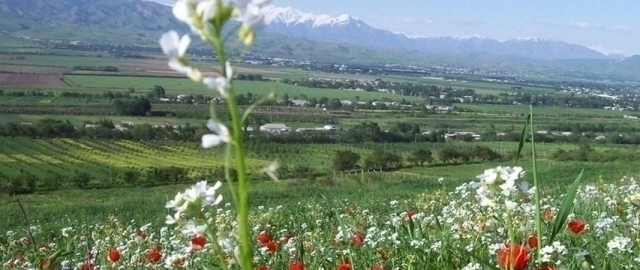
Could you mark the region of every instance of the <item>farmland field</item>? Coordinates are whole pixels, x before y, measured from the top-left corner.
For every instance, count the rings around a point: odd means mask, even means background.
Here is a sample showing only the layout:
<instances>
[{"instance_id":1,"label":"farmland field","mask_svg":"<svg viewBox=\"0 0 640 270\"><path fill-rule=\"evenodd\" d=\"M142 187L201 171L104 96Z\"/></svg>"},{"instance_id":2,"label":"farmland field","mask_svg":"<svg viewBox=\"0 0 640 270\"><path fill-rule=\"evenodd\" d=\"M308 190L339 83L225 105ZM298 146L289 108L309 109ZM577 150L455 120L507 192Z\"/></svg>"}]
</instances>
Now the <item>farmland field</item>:
<instances>
[{"instance_id":1,"label":"farmland field","mask_svg":"<svg viewBox=\"0 0 640 270\"><path fill-rule=\"evenodd\" d=\"M512 164L518 144L511 138L501 142L499 136L519 135L529 106L453 103L453 113L424 112L420 109L359 109L352 111L299 108L288 106L258 107L250 124L255 128L266 123L284 122L293 129L318 127L330 123L345 131L318 143L309 143L319 132L286 137L248 136L245 144L253 238L260 239L262 229L274 235L291 233L293 241L286 240L257 249L257 261L276 269L287 269L291 259L305 256L308 269L334 269L345 260L358 265L352 269L416 269L481 269L460 250L472 250L495 265L494 246L506 240L501 216L481 213L517 213L517 241L525 243L533 230L532 193L520 184L521 193L499 192L507 182L494 189L491 199L506 200L488 211L474 195L486 192L466 184L490 168ZM212 96L217 93L178 75L167 67L163 56L136 60L106 56L98 57L88 52L71 52L67 55L0 54L1 113L0 128L7 129L0 141L0 188L0 214L0 260L5 268L21 260L21 253L51 240L53 248L73 246L75 253L66 255L73 267L84 270L88 260L83 251L94 244L95 263L103 266L115 247L124 257L115 265L122 269L138 269L159 244L165 268L175 268L186 253L193 264L204 257L180 231L165 224L165 216L173 214L166 204L178 192L205 178L210 183L232 176L236 166L224 172L226 148L203 149L200 141L203 134L212 135L205 125L210 105L203 102L159 102L152 89L161 85L171 97L179 94ZM633 215L637 205L627 197L640 196L640 187L627 177L640 175L637 146L632 143L640 126L640 121L623 117L627 112L559 107L534 107L536 130L571 131L571 135L551 135L536 146L537 175L545 207L557 212L568 187L582 171L583 186L571 219L584 218L591 226L579 236L588 241L613 241L615 235L628 235L621 229L612 229L603 237L599 219L614 215L619 228L635 223L615 209L605 209L615 197L615 205L625 207ZM405 76L374 76L359 74L335 74L280 67L244 65L235 72L259 74L268 79L337 78L422 83L466 89L471 88L481 95L513 92L513 85L500 83L453 81ZM408 101L423 105L423 98L382 93L301 87L277 82L235 81L237 94L288 94L290 98L313 98ZM226 203L232 203L231 188L238 189L236 182L217 190L225 197L218 210L210 209L221 234L232 233L234 211ZM553 254L561 269L574 269L582 263L577 257L579 238L561 225L557 239L571 248L569 253ZM154 99L150 111L133 116L115 115L114 93L137 101L138 96ZM431 140L420 136L426 131L445 134L458 131L482 133L482 141ZM137 126L125 133L112 129L84 127L85 121L132 122ZM533 181L532 151L526 146L518 163L527 173L516 177L519 181ZM349 151L359 156L351 169L339 170L333 162L339 151ZM173 129L150 131L150 124L197 126L189 132ZM376 158L390 155L399 159L392 167L375 168ZM72 70L75 65L116 66L119 71ZM421 166L411 159L418 150L429 150L431 159ZM565 95L548 88L526 87L522 91L536 94ZM471 157L471 153L483 147L498 154L496 158ZM266 175L275 160L281 165L274 172L282 177L275 182ZM453 150L467 157L450 160L440 153ZM216 64L208 59L191 59L198 67ZM594 257L601 259L611 255L603 250L593 250ZM13 51L23 44L13 39L7 47ZM541 233L557 230L548 220ZM508 202L515 202L522 207L507 210ZM216 68L201 68L209 76ZM583 185L595 185L600 193L593 195L593 188ZM298 251L297 255L285 254L285 249ZM21 192L16 196L7 196L13 189ZM33 227L24 226L25 214ZM360 128L362 134L346 132ZM343 135L360 139L347 141ZM215 109L227 109L222 102ZM612 269L627 269L618 264ZM211 252L211 244L202 249Z\"/></svg>"}]
</instances>

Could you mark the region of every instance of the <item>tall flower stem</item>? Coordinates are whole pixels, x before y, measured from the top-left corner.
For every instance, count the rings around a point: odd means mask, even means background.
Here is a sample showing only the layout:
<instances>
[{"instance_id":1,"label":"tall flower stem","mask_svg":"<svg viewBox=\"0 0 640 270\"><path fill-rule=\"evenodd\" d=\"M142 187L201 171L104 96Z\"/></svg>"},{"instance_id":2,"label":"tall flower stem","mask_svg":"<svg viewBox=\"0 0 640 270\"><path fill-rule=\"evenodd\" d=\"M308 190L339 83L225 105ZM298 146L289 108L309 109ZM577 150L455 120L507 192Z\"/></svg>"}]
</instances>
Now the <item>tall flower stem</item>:
<instances>
[{"instance_id":1,"label":"tall flower stem","mask_svg":"<svg viewBox=\"0 0 640 270\"><path fill-rule=\"evenodd\" d=\"M514 224L513 220L512 213L508 212L507 215L507 219L508 225L507 223L508 235L508 246L509 244L508 251L508 270L514 270L515 264L516 256L514 256L515 244L515 233Z\"/></svg>"},{"instance_id":2,"label":"tall flower stem","mask_svg":"<svg viewBox=\"0 0 640 270\"><path fill-rule=\"evenodd\" d=\"M533 117L532 106L530 106L530 123L529 123L531 135L532 160L533 172L533 179L535 190L534 198L535 202L536 216L536 237L539 244L542 240L542 231L541 233L542 225L541 211L540 198L540 192L539 185L537 177L537 171L536 154L535 147L534 134ZM536 256L537 262L541 262L540 246L538 244L536 251Z\"/></svg>"},{"instance_id":3,"label":"tall flower stem","mask_svg":"<svg viewBox=\"0 0 640 270\"><path fill-rule=\"evenodd\" d=\"M237 259L242 269L252 269L253 255L249 233L249 219L248 221L249 210L248 203L249 205L248 196L249 190L246 169L243 134L242 127L242 117L239 115L236 97L232 87L230 87L226 102L227 102L232 124L236 166L238 181L238 205L236 205L239 238L241 258ZM213 44L216 49L222 70L222 74L225 78L228 72L226 68L227 57L224 49L224 45L222 39L218 38L213 40Z\"/></svg>"}]
</instances>

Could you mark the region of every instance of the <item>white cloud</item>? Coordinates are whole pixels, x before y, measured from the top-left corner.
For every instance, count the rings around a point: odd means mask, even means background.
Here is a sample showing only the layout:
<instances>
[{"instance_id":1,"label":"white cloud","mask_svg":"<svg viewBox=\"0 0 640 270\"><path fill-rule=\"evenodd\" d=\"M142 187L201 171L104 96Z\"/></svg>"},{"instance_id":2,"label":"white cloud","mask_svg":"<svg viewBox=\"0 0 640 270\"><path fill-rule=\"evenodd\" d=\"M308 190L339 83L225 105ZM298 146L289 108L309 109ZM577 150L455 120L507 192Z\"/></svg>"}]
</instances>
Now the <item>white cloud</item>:
<instances>
[{"instance_id":1,"label":"white cloud","mask_svg":"<svg viewBox=\"0 0 640 270\"><path fill-rule=\"evenodd\" d=\"M606 48L606 47L598 45L594 45L590 46L586 46L591 49L607 55L610 54L618 54L627 55L624 50Z\"/></svg>"},{"instance_id":2,"label":"white cloud","mask_svg":"<svg viewBox=\"0 0 640 270\"><path fill-rule=\"evenodd\" d=\"M586 28L590 26L591 25L587 22L571 22L573 23L568 23L569 27L570 26L581 28Z\"/></svg>"}]
</instances>

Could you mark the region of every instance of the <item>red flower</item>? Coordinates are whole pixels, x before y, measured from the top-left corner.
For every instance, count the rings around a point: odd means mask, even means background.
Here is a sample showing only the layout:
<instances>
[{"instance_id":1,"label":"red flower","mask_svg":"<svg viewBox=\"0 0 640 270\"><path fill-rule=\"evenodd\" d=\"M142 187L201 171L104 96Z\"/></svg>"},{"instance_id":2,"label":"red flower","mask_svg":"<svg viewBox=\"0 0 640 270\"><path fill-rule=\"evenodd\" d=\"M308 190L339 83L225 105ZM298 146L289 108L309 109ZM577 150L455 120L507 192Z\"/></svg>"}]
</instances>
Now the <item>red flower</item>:
<instances>
[{"instance_id":1,"label":"red flower","mask_svg":"<svg viewBox=\"0 0 640 270\"><path fill-rule=\"evenodd\" d=\"M347 262L343 262L342 264L338 265L337 270L350 270L352 269L350 264Z\"/></svg>"},{"instance_id":2,"label":"red flower","mask_svg":"<svg viewBox=\"0 0 640 270\"><path fill-rule=\"evenodd\" d=\"M543 265L543 266L537 269L538 270L556 270L556 269L548 265Z\"/></svg>"},{"instance_id":3,"label":"red flower","mask_svg":"<svg viewBox=\"0 0 640 270\"><path fill-rule=\"evenodd\" d=\"M190 241L193 248L197 250L198 250L202 249L205 245L207 241L205 237L202 235L197 235L193 237L192 237Z\"/></svg>"},{"instance_id":4,"label":"red flower","mask_svg":"<svg viewBox=\"0 0 640 270\"><path fill-rule=\"evenodd\" d=\"M364 240L364 236L358 232L351 237L351 243L355 246L359 246L363 244Z\"/></svg>"},{"instance_id":5,"label":"red flower","mask_svg":"<svg viewBox=\"0 0 640 270\"><path fill-rule=\"evenodd\" d=\"M511 269L511 266L513 266L513 270L523 270L527 268L530 258L530 254L527 248L522 246L518 244L512 244L506 246L499 251L498 258L499 264L501 268L506 269Z\"/></svg>"},{"instance_id":6,"label":"red flower","mask_svg":"<svg viewBox=\"0 0 640 270\"><path fill-rule=\"evenodd\" d=\"M270 268L267 268L269 267L262 265L264 266L260 266L255 269L257 270L270 270Z\"/></svg>"},{"instance_id":7,"label":"red flower","mask_svg":"<svg viewBox=\"0 0 640 270\"><path fill-rule=\"evenodd\" d=\"M413 210L410 210L405 213L404 212L404 216L403 219L407 221L412 221L412 217L416 214Z\"/></svg>"},{"instance_id":8,"label":"red flower","mask_svg":"<svg viewBox=\"0 0 640 270\"><path fill-rule=\"evenodd\" d=\"M539 241L536 234L533 234L528 237L528 244L530 248L537 248L539 244Z\"/></svg>"},{"instance_id":9,"label":"red flower","mask_svg":"<svg viewBox=\"0 0 640 270\"><path fill-rule=\"evenodd\" d=\"M575 234L578 234L582 232L585 228L586 224L584 221L577 219L573 219L568 222L568 229Z\"/></svg>"},{"instance_id":10,"label":"red flower","mask_svg":"<svg viewBox=\"0 0 640 270\"><path fill-rule=\"evenodd\" d=\"M274 253L278 250L278 243L272 240L272 241L267 242L265 245L268 251Z\"/></svg>"},{"instance_id":11,"label":"red flower","mask_svg":"<svg viewBox=\"0 0 640 270\"><path fill-rule=\"evenodd\" d=\"M372 270L384 270L384 268L379 264L374 265L371 269Z\"/></svg>"},{"instance_id":12,"label":"red flower","mask_svg":"<svg viewBox=\"0 0 640 270\"><path fill-rule=\"evenodd\" d=\"M81 265L81 270L93 270L95 269L95 265L92 263L87 261L85 262Z\"/></svg>"},{"instance_id":13,"label":"red flower","mask_svg":"<svg viewBox=\"0 0 640 270\"><path fill-rule=\"evenodd\" d=\"M289 269L290 270L304 270L305 268L303 263L298 261L297 261L290 264Z\"/></svg>"},{"instance_id":14,"label":"red flower","mask_svg":"<svg viewBox=\"0 0 640 270\"><path fill-rule=\"evenodd\" d=\"M119 261L119 260L121 256L120 251L117 249L114 248L110 250L109 251L107 254L107 259L111 262L115 262Z\"/></svg>"},{"instance_id":15,"label":"red flower","mask_svg":"<svg viewBox=\"0 0 640 270\"><path fill-rule=\"evenodd\" d=\"M152 249L147 253L147 257L151 263L157 263L162 257L162 253L159 251L161 250Z\"/></svg>"},{"instance_id":16,"label":"red flower","mask_svg":"<svg viewBox=\"0 0 640 270\"><path fill-rule=\"evenodd\" d=\"M272 235L270 235L264 231L263 231L259 234L258 239L258 241L262 244L264 245L273 240L271 236Z\"/></svg>"}]
</instances>

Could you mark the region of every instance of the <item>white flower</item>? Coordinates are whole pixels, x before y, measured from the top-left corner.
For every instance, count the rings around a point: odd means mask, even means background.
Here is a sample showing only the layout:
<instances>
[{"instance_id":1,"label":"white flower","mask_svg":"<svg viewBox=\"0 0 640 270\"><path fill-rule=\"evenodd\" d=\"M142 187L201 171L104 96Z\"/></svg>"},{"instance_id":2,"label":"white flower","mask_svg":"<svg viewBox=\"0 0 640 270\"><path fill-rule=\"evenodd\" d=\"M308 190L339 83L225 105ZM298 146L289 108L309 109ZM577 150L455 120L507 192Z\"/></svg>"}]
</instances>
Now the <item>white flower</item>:
<instances>
[{"instance_id":1,"label":"white flower","mask_svg":"<svg viewBox=\"0 0 640 270\"><path fill-rule=\"evenodd\" d=\"M218 205L222 200L222 195L216 193L217 189L219 189L222 184L218 181L212 186L207 186L207 181L200 181L185 191L183 196L186 201L190 203L201 201L201 206L209 206Z\"/></svg>"},{"instance_id":2,"label":"white flower","mask_svg":"<svg viewBox=\"0 0 640 270\"><path fill-rule=\"evenodd\" d=\"M212 131L217 134L207 134L202 136L202 148L210 148L218 145L223 142L227 143L231 141L231 137L229 131L226 126L218 122L211 120L209 120L207 125L208 129Z\"/></svg>"},{"instance_id":3,"label":"white flower","mask_svg":"<svg viewBox=\"0 0 640 270\"><path fill-rule=\"evenodd\" d=\"M168 56L173 59L174 58L180 58L184 56L189 45L191 41L190 37L188 35L184 35L180 38L177 32L172 30L163 34L160 39L160 44L164 54Z\"/></svg>"},{"instance_id":4,"label":"white flower","mask_svg":"<svg viewBox=\"0 0 640 270\"><path fill-rule=\"evenodd\" d=\"M207 35L209 32L211 26L208 22L215 17L217 13L218 0L178 0L173 7L173 15L179 20L189 25L193 33L200 35L203 40L206 40Z\"/></svg>"},{"instance_id":5,"label":"white flower","mask_svg":"<svg viewBox=\"0 0 640 270\"><path fill-rule=\"evenodd\" d=\"M499 186L502 190L501 193L505 196L510 196L511 193L515 191L517 191L517 189L515 185L515 181L511 179L509 179Z\"/></svg>"},{"instance_id":6,"label":"white flower","mask_svg":"<svg viewBox=\"0 0 640 270\"><path fill-rule=\"evenodd\" d=\"M172 225L178 222L181 216L181 212L175 212L173 216L169 215L166 216L166 221L164 222L168 225Z\"/></svg>"},{"instance_id":7,"label":"white flower","mask_svg":"<svg viewBox=\"0 0 640 270\"><path fill-rule=\"evenodd\" d=\"M277 171L279 167L279 163L277 161L273 161L265 168L261 170L261 172L269 176L272 180L277 181L278 181Z\"/></svg>"},{"instance_id":8,"label":"white flower","mask_svg":"<svg viewBox=\"0 0 640 270\"><path fill-rule=\"evenodd\" d=\"M190 37L186 35L179 37L178 33L174 31L170 31L163 34L160 39L160 44L164 54L169 56L168 66L173 70L186 75L191 79L195 81L199 81L202 80L202 75L199 70L195 69L187 64L189 63L184 58L187 49L191 41Z\"/></svg>"},{"instance_id":9,"label":"white flower","mask_svg":"<svg viewBox=\"0 0 640 270\"><path fill-rule=\"evenodd\" d=\"M228 91L231 86L231 81L233 77L233 71L231 65L228 60L225 64L225 77L210 77L204 78L203 82L208 88L217 90L220 94L222 98L228 98Z\"/></svg>"},{"instance_id":10,"label":"white flower","mask_svg":"<svg viewBox=\"0 0 640 270\"><path fill-rule=\"evenodd\" d=\"M238 3L239 20L243 22L243 24L251 28L255 29L261 26L263 19L263 15L260 9L265 5L272 1L270 0L243 0Z\"/></svg>"},{"instance_id":11,"label":"white flower","mask_svg":"<svg viewBox=\"0 0 640 270\"><path fill-rule=\"evenodd\" d=\"M206 232L207 226L206 224L202 225L197 225L193 220L189 220L185 225L182 231L183 234L187 236L202 235Z\"/></svg>"},{"instance_id":12,"label":"white flower","mask_svg":"<svg viewBox=\"0 0 640 270\"><path fill-rule=\"evenodd\" d=\"M481 183L482 182L488 185L492 185L496 180L498 176L496 169L486 169L483 174L477 176Z\"/></svg>"},{"instance_id":13,"label":"white flower","mask_svg":"<svg viewBox=\"0 0 640 270\"><path fill-rule=\"evenodd\" d=\"M505 200L506 209L508 212L512 212L517 206L517 203L514 202L509 200Z\"/></svg>"}]
</instances>

